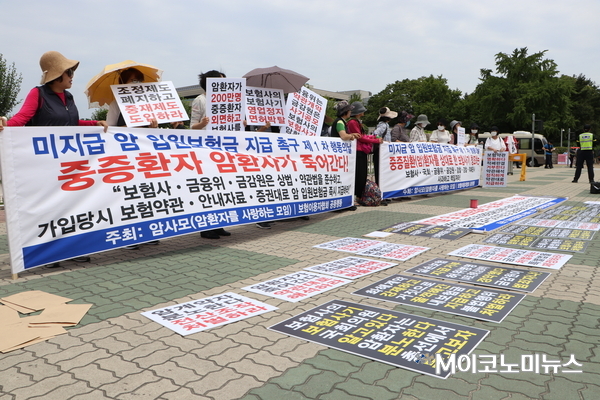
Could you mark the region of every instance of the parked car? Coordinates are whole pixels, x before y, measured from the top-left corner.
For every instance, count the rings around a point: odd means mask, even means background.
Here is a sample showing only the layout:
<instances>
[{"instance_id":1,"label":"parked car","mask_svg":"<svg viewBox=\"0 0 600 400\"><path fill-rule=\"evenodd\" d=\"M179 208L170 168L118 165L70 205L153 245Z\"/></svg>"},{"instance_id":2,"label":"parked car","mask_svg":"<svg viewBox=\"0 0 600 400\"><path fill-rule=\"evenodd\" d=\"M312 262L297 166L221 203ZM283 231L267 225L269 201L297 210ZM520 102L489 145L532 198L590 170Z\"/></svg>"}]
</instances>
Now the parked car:
<instances>
[{"instance_id":1,"label":"parked car","mask_svg":"<svg viewBox=\"0 0 600 400\"><path fill-rule=\"evenodd\" d=\"M531 132L525 131L515 131L514 136L518 143L518 152L527 156L527 166L532 167L538 167L545 164L545 152L543 147L547 142L546 138L541 134L534 134L533 139L533 147L532 144L532 136ZM490 135L489 131L478 135L478 139L483 144ZM502 139L511 133L500 133L499 135Z\"/></svg>"}]
</instances>

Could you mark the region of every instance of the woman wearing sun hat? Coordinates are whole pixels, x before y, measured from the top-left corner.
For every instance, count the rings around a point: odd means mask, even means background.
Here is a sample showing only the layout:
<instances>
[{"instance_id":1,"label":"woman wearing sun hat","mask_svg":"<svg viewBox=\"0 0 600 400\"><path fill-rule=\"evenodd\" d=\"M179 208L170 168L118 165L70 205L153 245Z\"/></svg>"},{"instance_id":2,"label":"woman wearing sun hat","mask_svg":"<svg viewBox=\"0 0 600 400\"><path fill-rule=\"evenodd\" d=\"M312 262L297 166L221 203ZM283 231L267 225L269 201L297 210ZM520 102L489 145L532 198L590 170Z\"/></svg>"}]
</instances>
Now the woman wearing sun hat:
<instances>
[{"instance_id":1,"label":"woman wearing sun hat","mask_svg":"<svg viewBox=\"0 0 600 400\"><path fill-rule=\"evenodd\" d=\"M27 96L23 105L18 113L7 122L7 126L22 126L26 125L35 126L104 126L106 131L106 121L98 121L80 120L77 108L74 102L72 94L66 90L71 88L75 70L79 65L79 61L68 59L56 51L50 51L43 54L40 60L40 66L42 70L42 76L41 85L32 89Z\"/></svg>"},{"instance_id":2,"label":"woman wearing sun hat","mask_svg":"<svg viewBox=\"0 0 600 400\"><path fill-rule=\"evenodd\" d=\"M379 109L378 123L372 134L376 137L381 139L385 142L391 142L391 129L389 125L390 121L398 116L397 112L391 110L387 107L383 107ZM373 144L373 158L375 182L379 185L379 172L380 144ZM381 205L387 206L387 200L383 200Z\"/></svg>"},{"instance_id":3,"label":"woman wearing sun hat","mask_svg":"<svg viewBox=\"0 0 600 400\"><path fill-rule=\"evenodd\" d=\"M103 126L106 132L107 126L105 121L80 120L77 108L74 102L72 94L65 89L71 89L74 72L79 65L79 61L68 59L58 52L50 51L43 54L40 60L40 66L42 70L41 86L33 88L27 96L23 105L18 113L7 122L7 126ZM71 259L77 262L89 262L90 258L86 256ZM60 263L54 263L51 267L58 267Z\"/></svg>"}]
</instances>

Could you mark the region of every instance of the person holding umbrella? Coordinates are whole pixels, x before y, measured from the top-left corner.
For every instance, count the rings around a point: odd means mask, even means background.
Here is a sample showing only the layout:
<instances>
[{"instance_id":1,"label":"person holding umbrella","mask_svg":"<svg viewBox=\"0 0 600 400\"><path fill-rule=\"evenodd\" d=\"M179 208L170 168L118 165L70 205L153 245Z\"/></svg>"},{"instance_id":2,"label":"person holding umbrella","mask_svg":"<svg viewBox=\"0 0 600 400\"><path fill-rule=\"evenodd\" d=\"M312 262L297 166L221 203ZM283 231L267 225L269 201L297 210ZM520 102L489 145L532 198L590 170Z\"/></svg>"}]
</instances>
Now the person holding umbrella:
<instances>
[{"instance_id":1,"label":"person holding umbrella","mask_svg":"<svg viewBox=\"0 0 600 400\"><path fill-rule=\"evenodd\" d=\"M119 78L119 84L127 84L144 83L144 74L139 70L133 67L120 71ZM110 103L106 121L109 126L117 126L121 127L126 126L126 123L119 108L116 100ZM147 127L152 128L158 128L158 123L156 119L152 119Z\"/></svg>"},{"instance_id":2,"label":"person holding umbrella","mask_svg":"<svg viewBox=\"0 0 600 400\"><path fill-rule=\"evenodd\" d=\"M112 85L148 82L158 82L162 75L162 71L155 67L147 64L138 63L132 60L127 60L114 64L106 65L101 72L92 78L86 86L85 92L88 98L90 108L94 108L109 105L109 110L107 116L107 124L110 126L127 126L121 113L111 87ZM156 120L151 120L149 127L155 128L159 125Z\"/></svg>"}]
</instances>

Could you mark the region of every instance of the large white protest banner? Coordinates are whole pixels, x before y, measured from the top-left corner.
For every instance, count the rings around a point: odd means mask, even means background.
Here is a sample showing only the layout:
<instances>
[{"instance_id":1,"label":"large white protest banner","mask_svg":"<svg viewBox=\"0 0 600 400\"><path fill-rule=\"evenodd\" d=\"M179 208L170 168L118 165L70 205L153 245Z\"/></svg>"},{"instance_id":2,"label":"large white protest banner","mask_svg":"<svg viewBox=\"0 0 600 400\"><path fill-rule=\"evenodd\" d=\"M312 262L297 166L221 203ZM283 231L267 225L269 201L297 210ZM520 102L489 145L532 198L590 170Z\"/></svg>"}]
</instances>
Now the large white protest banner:
<instances>
[{"instance_id":1,"label":"large white protest banner","mask_svg":"<svg viewBox=\"0 0 600 400\"><path fill-rule=\"evenodd\" d=\"M470 188L478 186L481 172L481 152L479 148L474 146L463 147L448 144L428 143L395 143L385 143L380 146L380 187L384 198L392 198L451 191Z\"/></svg>"},{"instance_id":2,"label":"large white protest banner","mask_svg":"<svg viewBox=\"0 0 600 400\"><path fill-rule=\"evenodd\" d=\"M337 138L279 135L239 132L164 130L143 128L110 128L106 134L98 127L6 127L2 135L2 175L12 269L14 273L53 262L134 244L221 227L301 216L350 207L353 203L355 142L344 142Z\"/></svg>"},{"instance_id":3,"label":"large white protest banner","mask_svg":"<svg viewBox=\"0 0 600 400\"><path fill-rule=\"evenodd\" d=\"M171 122L189 120L188 116L183 106L175 88L171 81L164 81L162 82L141 83L117 85L111 85L111 89L118 105L125 122L128 127L144 126L149 125L152 119L156 119L159 124Z\"/></svg>"}]
</instances>

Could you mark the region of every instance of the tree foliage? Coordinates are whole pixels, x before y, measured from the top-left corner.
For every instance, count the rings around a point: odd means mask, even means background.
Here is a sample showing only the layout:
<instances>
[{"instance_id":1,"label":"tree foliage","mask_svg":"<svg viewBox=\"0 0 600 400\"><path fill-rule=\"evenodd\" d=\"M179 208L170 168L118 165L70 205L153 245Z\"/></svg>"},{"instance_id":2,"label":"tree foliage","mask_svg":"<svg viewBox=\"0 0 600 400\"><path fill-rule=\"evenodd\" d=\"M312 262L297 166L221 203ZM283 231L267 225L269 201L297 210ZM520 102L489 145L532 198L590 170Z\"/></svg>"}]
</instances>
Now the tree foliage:
<instances>
[{"instance_id":1,"label":"tree foliage","mask_svg":"<svg viewBox=\"0 0 600 400\"><path fill-rule=\"evenodd\" d=\"M465 107L470 118L477 121L484 126L497 125L503 132L511 132L517 130L531 130L533 113L536 119L544 120L544 134L554 136L560 134L560 129L575 125L575 119L571 112L573 87L573 81L559 78L556 63L552 60L544 58L547 50L528 55L528 48L515 49L512 54L498 53L495 58L497 75L493 74L491 69L481 69L481 82L472 94L465 97Z\"/></svg>"},{"instance_id":2,"label":"tree foliage","mask_svg":"<svg viewBox=\"0 0 600 400\"><path fill-rule=\"evenodd\" d=\"M592 81L582 74L578 76L563 76L560 78L569 81L573 86L573 90L571 94L571 101L573 105L571 112L575 121L575 127L579 128L586 124L592 125L592 132L599 132L600 126L600 88Z\"/></svg>"},{"instance_id":3,"label":"tree foliage","mask_svg":"<svg viewBox=\"0 0 600 400\"><path fill-rule=\"evenodd\" d=\"M426 114L433 124L437 118L444 118L448 120L457 119L460 108L461 94L460 90L453 90L448 87L446 79L441 76L435 77L431 75L427 77L423 77L416 79L406 79L390 84L382 91L376 94L369 99L367 112L364 119L365 123L369 125L375 125L381 107L387 107L396 112L405 111L413 115Z\"/></svg>"},{"instance_id":4,"label":"tree foliage","mask_svg":"<svg viewBox=\"0 0 600 400\"><path fill-rule=\"evenodd\" d=\"M515 49L512 53L498 53L495 57L495 69L480 69L480 81L473 93L462 96L460 90L451 90L447 84L447 80L441 76L422 77L418 79L406 79L389 84L386 88L369 99L365 121L369 125L375 125L379 109L386 106L395 111L406 111L414 115L425 114L433 124L440 116L448 120L456 119L463 121L463 126L467 127L475 121L484 131L495 125L503 132L512 132L518 130L531 130L533 113L537 120L543 120L543 133L556 143L560 137L561 129L579 132L584 124L591 124L593 133L600 131L600 88L592 81L581 74L577 76L559 75L558 66L553 60L546 58L546 50L530 54L527 47Z\"/></svg>"},{"instance_id":5,"label":"tree foliage","mask_svg":"<svg viewBox=\"0 0 600 400\"><path fill-rule=\"evenodd\" d=\"M106 121L108 110L107 108L101 107L103 108L99 108L94 111L91 116L91 120L101 121Z\"/></svg>"},{"instance_id":6,"label":"tree foliage","mask_svg":"<svg viewBox=\"0 0 600 400\"><path fill-rule=\"evenodd\" d=\"M18 103L17 98L22 80L21 74L17 72L14 63L9 66L1 53L0 56L0 115L7 115Z\"/></svg>"}]
</instances>

